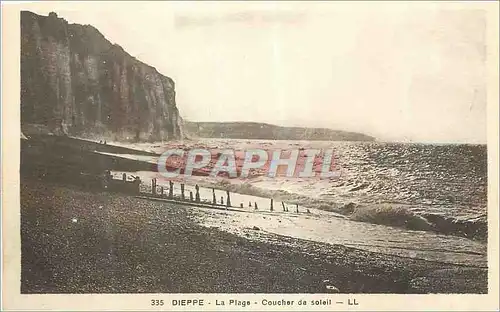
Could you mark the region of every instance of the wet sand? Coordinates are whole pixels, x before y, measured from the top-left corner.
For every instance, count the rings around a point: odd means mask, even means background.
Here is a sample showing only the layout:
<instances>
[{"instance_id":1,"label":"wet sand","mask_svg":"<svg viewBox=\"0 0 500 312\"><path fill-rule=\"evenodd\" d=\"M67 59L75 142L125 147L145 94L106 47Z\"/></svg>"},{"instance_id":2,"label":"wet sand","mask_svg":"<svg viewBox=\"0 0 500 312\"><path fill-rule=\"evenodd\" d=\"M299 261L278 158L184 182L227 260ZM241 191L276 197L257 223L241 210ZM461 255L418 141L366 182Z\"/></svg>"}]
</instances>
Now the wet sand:
<instances>
[{"instance_id":1,"label":"wet sand","mask_svg":"<svg viewBox=\"0 0 500 312\"><path fill-rule=\"evenodd\" d=\"M82 191L76 188L25 179L21 180L21 216L22 260L21 293L178 293L182 292L203 293L225 292L236 293L329 293L327 286L335 286L342 293L487 293L487 270L382 254L339 245L317 242L266 232L257 227L242 229L242 235L237 235L205 223L203 219L210 220L210 210L114 194Z\"/></svg>"}]
</instances>

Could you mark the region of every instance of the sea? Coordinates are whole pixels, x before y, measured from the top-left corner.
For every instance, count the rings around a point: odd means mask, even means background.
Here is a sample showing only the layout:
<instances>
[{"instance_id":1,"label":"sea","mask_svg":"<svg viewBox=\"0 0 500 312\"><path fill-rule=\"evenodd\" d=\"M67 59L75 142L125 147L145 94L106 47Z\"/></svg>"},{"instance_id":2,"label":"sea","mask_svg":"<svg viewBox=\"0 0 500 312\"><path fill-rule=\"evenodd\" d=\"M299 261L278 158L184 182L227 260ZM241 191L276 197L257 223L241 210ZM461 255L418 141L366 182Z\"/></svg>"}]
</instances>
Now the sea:
<instances>
[{"instance_id":1,"label":"sea","mask_svg":"<svg viewBox=\"0 0 500 312\"><path fill-rule=\"evenodd\" d=\"M197 184L208 190L214 188L220 191L228 190L243 197L232 200L254 214L251 203L258 197L260 212L269 214L266 219L255 219L255 215L244 218L215 213L203 217L205 223L212 225L231 224L224 229L238 233L241 227L250 226L252 222L267 225L267 230L274 233L330 243L338 243L367 250L440 261L486 267L487 233L487 145L457 144L434 144L367 142L287 141L219 139L198 139L187 141L143 143L133 144L111 143L160 154L171 148L204 148L212 151L227 149L238 151L257 148L268 150L318 149L322 150L333 149L334 167L340 174L331 179L290 177L283 176L269 177L262 173L252 174L247 178L208 177L192 176L184 182L189 185ZM279 206L281 202L301 210L292 218L295 209L286 217ZM127 157L155 163L158 159L148 156L121 155ZM275 199L275 211L267 211L269 198ZM146 180L155 173L135 173ZM231 217L231 222L220 221ZM271 220L277 218L274 225Z\"/></svg>"}]
</instances>

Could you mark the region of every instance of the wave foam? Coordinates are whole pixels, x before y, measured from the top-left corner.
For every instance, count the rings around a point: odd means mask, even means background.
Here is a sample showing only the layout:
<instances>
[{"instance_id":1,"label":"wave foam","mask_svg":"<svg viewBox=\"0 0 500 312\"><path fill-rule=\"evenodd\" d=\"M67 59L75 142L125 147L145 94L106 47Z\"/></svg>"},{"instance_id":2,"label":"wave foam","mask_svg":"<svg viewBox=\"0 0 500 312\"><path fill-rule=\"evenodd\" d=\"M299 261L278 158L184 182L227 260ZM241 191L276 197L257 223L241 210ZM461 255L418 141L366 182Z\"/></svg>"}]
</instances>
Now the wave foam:
<instances>
[{"instance_id":1,"label":"wave foam","mask_svg":"<svg viewBox=\"0 0 500 312\"><path fill-rule=\"evenodd\" d=\"M278 201L285 201L292 204L298 204L303 206L341 214L349 218L350 220L403 228L410 230L423 231L432 231L442 234L460 236L472 239L483 241L487 240L487 219L486 215L467 219L460 219L437 214L425 213L419 212L399 204L385 203L369 205L360 205L352 202L342 203L335 201L314 198L282 190L274 190L259 188L253 185L249 182L239 184L233 183L227 180L220 180L216 182L201 181L196 181L203 186L228 190L232 192L249 195L269 198L273 198Z\"/></svg>"},{"instance_id":2,"label":"wave foam","mask_svg":"<svg viewBox=\"0 0 500 312\"><path fill-rule=\"evenodd\" d=\"M433 229L433 225L425 218L415 214L404 207L387 204L381 204L383 205L365 206L360 206L356 207L350 216L351 220L385 225L401 227L411 230L429 231Z\"/></svg>"}]
</instances>

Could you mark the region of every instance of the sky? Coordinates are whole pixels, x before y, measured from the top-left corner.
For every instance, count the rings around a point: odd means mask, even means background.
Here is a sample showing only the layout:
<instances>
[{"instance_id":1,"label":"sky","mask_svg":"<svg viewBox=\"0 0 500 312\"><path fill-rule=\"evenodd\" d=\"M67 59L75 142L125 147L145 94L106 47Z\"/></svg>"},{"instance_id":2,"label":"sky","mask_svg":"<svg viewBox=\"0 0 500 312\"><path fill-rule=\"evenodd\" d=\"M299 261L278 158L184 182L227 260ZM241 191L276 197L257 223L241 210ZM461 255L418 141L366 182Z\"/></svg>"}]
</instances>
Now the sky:
<instances>
[{"instance_id":1,"label":"sky","mask_svg":"<svg viewBox=\"0 0 500 312\"><path fill-rule=\"evenodd\" d=\"M182 116L190 121L254 121L289 126L321 127L365 133L387 141L455 143L486 143L486 14L473 5L454 6L445 2L420 4L412 2L382 3L346 2L220 2L204 3L176 2L149 2L138 4L130 2L53 3L45 6L39 3L26 7L32 12L47 15L51 10L71 23L92 24L109 40L122 46L129 54L150 65L176 82L176 102Z\"/></svg>"}]
</instances>

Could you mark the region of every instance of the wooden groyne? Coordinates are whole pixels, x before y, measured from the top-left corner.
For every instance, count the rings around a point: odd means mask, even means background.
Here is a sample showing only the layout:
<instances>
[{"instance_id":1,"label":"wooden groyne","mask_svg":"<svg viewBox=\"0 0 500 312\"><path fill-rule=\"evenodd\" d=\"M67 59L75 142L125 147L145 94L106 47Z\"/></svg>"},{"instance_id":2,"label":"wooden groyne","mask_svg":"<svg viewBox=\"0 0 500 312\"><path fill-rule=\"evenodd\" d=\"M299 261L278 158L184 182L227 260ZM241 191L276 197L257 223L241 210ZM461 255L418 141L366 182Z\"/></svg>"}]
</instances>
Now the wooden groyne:
<instances>
[{"instance_id":1,"label":"wooden groyne","mask_svg":"<svg viewBox=\"0 0 500 312\"><path fill-rule=\"evenodd\" d=\"M138 177L134 177L134 182L139 181L139 182L131 192L134 193L139 194L134 197L145 199L156 200L178 204L205 208L209 208L222 210L241 211L245 211L231 205L231 195L229 191L226 191L226 199L222 195L220 203L216 202L215 189L212 187L212 192L213 196L212 200L202 199L200 193L200 187L195 184L195 193L189 190L189 199L185 193L185 184L180 183L180 194L174 194L174 190L175 184L170 180L167 193L164 186L158 186L156 177L151 180L151 192L141 192L139 188L140 181ZM130 192L130 190L122 183L122 192ZM130 181L127 181L126 175L124 172L122 182L131 183L134 183ZM112 181L118 181L113 179L112 179Z\"/></svg>"},{"instance_id":2,"label":"wooden groyne","mask_svg":"<svg viewBox=\"0 0 500 312\"><path fill-rule=\"evenodd\" d=\"M189 190L189 196L186 195L186 185L182 183L175 184L174 182L168 180L168 186L159 185L156 178L151 179L151 187L150 191L141 191L140 186L141 182L138 176L128 176L124 173L121 180L112 178L109 172L106 173L108 181L105 185L107 185L106 191L124 193L133 195L137 198L160 201L196 207L213 209L246 212L250 211L244 208L244 203L242 202L233 206L231 197L232 193L225 189L225 196L221 196L218 201L215 191L215 187L211 189L211 198L203 198L200 194L200 187L194 184L194 191ZM270 198L268 208L261 207L262 211L274 212L274 199ZM249 208L255 211L259 210L256 201L249 203ZM284 212L288 212L288 206L284 202L280 202ZM298 213L298 205L295 204L295 212ZM173 191L177 189L177 192Z\"/></svg>"}]
</instances>

